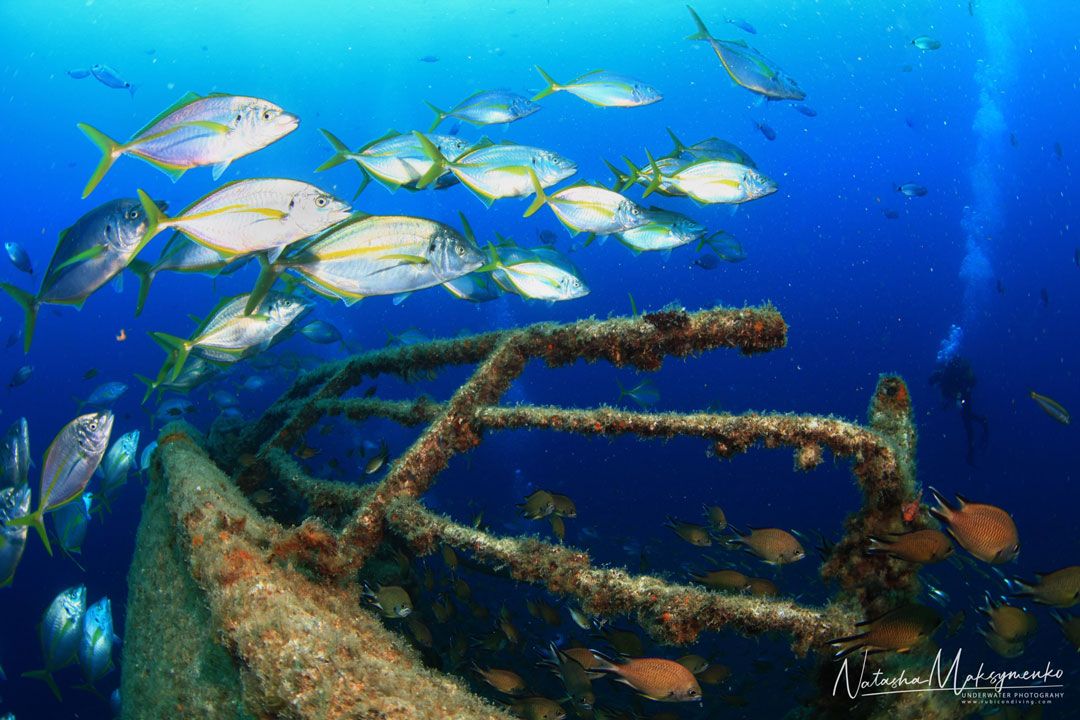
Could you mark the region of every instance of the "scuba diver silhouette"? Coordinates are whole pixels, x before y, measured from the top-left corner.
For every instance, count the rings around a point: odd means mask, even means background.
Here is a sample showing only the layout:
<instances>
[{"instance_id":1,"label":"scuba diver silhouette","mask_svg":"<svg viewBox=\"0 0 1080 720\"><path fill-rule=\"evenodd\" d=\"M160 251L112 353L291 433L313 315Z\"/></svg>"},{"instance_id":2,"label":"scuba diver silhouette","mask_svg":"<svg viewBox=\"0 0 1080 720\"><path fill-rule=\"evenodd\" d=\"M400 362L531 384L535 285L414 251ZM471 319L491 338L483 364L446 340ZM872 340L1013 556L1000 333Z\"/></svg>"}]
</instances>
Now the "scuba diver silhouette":
<instances>
[{"instance_id":1,"label":"scuba diver silhouette","mask_svg":"<svg viewBox=\"0 0 1080 720\"><path fill-rule=\"evenodd\" d=\"M969 362L964 357L954 356L934 371L929 378L930 385L938 385L945 407L954 406L959 408L966 436L966 461L970 466L975 467L974 456L976 445L975 428L976 424L982 429L977 445L982 448L988 443L989 427L987 419L973 411L972 393L977 381L975 374Z\"/></svg>"}]
</instances>

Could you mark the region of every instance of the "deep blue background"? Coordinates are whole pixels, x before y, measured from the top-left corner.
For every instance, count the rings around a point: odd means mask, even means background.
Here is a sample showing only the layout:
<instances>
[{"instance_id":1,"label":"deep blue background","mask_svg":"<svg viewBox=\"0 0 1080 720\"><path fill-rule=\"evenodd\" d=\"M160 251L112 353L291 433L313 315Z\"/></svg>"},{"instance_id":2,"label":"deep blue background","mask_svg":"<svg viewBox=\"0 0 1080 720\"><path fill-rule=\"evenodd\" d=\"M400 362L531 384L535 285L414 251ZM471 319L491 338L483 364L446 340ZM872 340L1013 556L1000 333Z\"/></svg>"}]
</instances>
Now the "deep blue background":
<instances>
[{"instance_id":1,"label":"deep blue background","mask_svg":"<svg viewBox=\"0 0 1080 720\"><path fill-rule=\"evenodd\" d=\"M317 128L326 126L355 147L387 131L428 127L425 99L445 108L478 89L506 87L530 94L542 87L534 62L561 80L600 67L640 77L662 90L664 102L638 110L597 109L564 93L550 97L536 116L488 134L557 150L580 163L580 177L609 182L602 159L668 152L668 125L688 142L716 135L740 144L780 186L779 193L736 210L663 201L739 238L750 259L709 272L694 267L692 248L635 258L613 241L572 254L593 292L582 300L550 306L509 297L476 307L433 288L396 307L381 297L350 307L320 303L318 316L337 324L356 347L382 347L387 335L415 327L430 337L533 322L628 313L630 292L640 308L774 302L791 326L787 349L749 360L725 352L668 364L656 377L661 409L777 410L828 413L861 421L878 372L898 372L908 379L918 414L920 481L1008 508L1019 525L1024 551L1007 573L1027 576L1077 562L1076 432L1047 418L1026 396L1031 387L1080 408L1077 380L1080 269L1075 266L1076 209L1077 7L1063 2L1035 3L1022 12L1003 0L967 2L841 3L698 3L697 8L716 36L745 38L799 80L818 116L807 119L784 103L764 104L729 80L707 46L682 40L694 26L679 2L538 2L321 3L313 10L292 4L115 2L0 4L0 184L5 190L3 241L19 241L44 271L59 231L98 203L143 189L179 208L213 188L209 170L192 170L176 185L145 164L122 157L88 201L78 198L98 156L74 125L82 120L121 140L187 90L241 93L269 98L302 118L301 129L274 146L236 162L223 179L279 175L308 180L350 198L360 178L354 166L313 173L329 152ZM702 443L587 440L534 433L491 437L469 462L457 460L433 494L433 502L466 518L481 507L488 522L520 529L511 507L531 485L571 492L580 507L567 540L588 544L579 529L595 527L602 559L624 563L627 539L671 550L666 568L706 565L660 526L666 513L693 519L703 501L722 503L734 523L835 532L858 498L845 466L827 463L810 475L791 475L789 452L758 452L723 464L705 457ZM27 415L36 458L96 383L116 378L134 386L118 405L114 438L136 426L153 438L132 373L153 374L162 357L145 332L183 333L224 294L245 292L255 278L251 269L226 280L164 274L156 281L144 315L133 319L135 278L121 296L105 287L79 311L43 308L29 358L17 346L0 352L0 379L28 361L37 369L28 384L0 392L1 424ZM9 677L0 707L30 717L106 717L100 701L72 692L57 706L42 685L17 677L40 664L33 624L58 590L85 581L91 601L108 594L122 630L125 582L142 492L133 482L114 514L91 528L78 568L63 557L48 558L33 537L13 588L0 591L0 660ZM389 193L373 184L354 206L368 213L413 213L457 224L463 210L484 242L497 231L530 245L543 229L555 230L565 251L573 244L548 209L522 220L525 200L502 200L489 210L461 187L438 193ZM964 349L980 379L974 400L991 424L991 442L972 468L965 464L961 422L926 381L948 325L967 320ZM616 400L616 383L637 383L634 373L598 366L526 373L509 399L591 406ZM979 300L966 315L959 269L965 250L963 207L989 205L1001 212L992 237L976 239L992 262L992 278L968 288ZM963 645L981 653L972 600L997 584L947 565L932 572L970 614ZM398 454L412 434L375 424L312 439L327 450L311 464L316 471L331 453L385 435ZM1025 659L1066 665L1075 681L1076 660L1047 613L1039 611L1041 630ZM134 97L64 73L100 61L140 86ZM783 589L811 600L825 597L809 562L782 575ZM245 414L255 416L291 378L262 372L272 383L264 392L242 394ZM973 129L976 111L988 98L1002 110L1003 128ZM17 306L0 298L0 335L6 337L22 323ZM464 374L451 372L420 389L444 397ZM194 423L207 429L217 410L200 391ZM280 350L333 356L336 352L297 338ZM921 53L909 41L923 32L943 41L941 51ZM37 284L3 261L0 278L33 290ZM908 200L893 189L904 181L924 184L930 195ZM975 194L971 175L980 165L996 195ZM760 32L751 38L721 20L745 16ZM779 136L770 144L753 125L769 123ZM979 81L986 66L1005 72L998 82ZM478 139L484 132L465 125L461 136ZM92 382L80 378L90 366L102 369ZM144 251L153 260L164 239ZM251 373L241 368L225 388Z\"/></svg>"}]
</instances>

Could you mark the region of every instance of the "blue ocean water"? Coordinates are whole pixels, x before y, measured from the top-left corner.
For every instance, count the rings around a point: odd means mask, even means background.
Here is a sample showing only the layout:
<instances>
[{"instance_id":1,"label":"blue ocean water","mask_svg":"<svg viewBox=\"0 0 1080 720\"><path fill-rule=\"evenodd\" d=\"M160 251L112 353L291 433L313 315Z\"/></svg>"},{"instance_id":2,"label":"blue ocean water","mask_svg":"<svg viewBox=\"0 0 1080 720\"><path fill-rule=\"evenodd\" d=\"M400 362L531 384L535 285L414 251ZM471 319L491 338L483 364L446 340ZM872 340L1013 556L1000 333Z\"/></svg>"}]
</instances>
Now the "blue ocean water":
<instances>
[{"instance_id":1,"label":"blue ocean water","mask_svg":"<svg viewBox=\"0 0 1080 720\"><path fill-rule=\"evenodd\" d=\"M90 2L0 4L1 185L8 197L2 235L26 248L36 269L33 279L3 261L0 279L34 292L61 230L99 203L143 190L179 209L216 187L208 169L191 170L176 184L146 164L122 157L89 200L78 199L99 155L74 125L84 121L122 139L187 91L236 93L267 98L302 118L296 133L231 165L221 181L268 176L295 177L350 199L361 179L354 165L314 173L331 152L317 128L329 128L354 148L393 129L426 129L432 119L424 100L444 108L480 89L508 88L529 96L543 88L535 63L561 80L601 67L643 79L664 93L663 102L635 109L596 108L562 92L541 101L542 111L506 127L460 127L461 138L493 137L553 149L579 163L579 178L610 182L604 161L670 151L669 126L686 142L717 135L745 149L781 189L735 210L674 198L660 201L740 240L747 261L703 270L692 247L636 256L614 241L582 247L546 208L523 220L527 199L503 199L487 209L464 188L412 193L369 186L353 205L369 214L415 214L457 225L464 211L482 244L500 233L534 247L541 231L552 230L592 290L585 298L551 305L508 296L486 304L467 304L434 287L397 304L375 297L349 307L320 300L314 316L335 324L356 349L383 347L390 335L414 328L430 338L530 323L629 314L631 293L638 309L774 303L791 327L786 349L749 359L725 351L668 364L651 378L661 394L657 410L773 410L836 415L861 421L879 372L896 372L908 380L917 414L919 478L922 484L1008 508L1020 529L1022 552L1005 574L1025 577L1076 563L1076 433L1043 413L1027 395L1032 389L1078 408L1080 281L1074 178L1078 8L1070 4L980 0L940 3L698 2L696 8L717 36L746 40L798 80L817 116L800 115L788 102L765 103L733 83L705 44L684 41L694 25L682 4L661 2L323 2L315 9L284 3ZM661 526L666 515L698 520L702 502L722 504L734 523L837 534L859 499L846 465L827 463L810 474L792 474L789 452L760 451L719 463L695 440L654 443L521 433L491 436L469 461L457 459L431 494L433 505L465 520L480 509L496 529L535 530L517 519L512 505L536 487L570 493L579 507L566 541L594 548L600 560L635 565L645 545L661 572L706 564ZM116 404L114 436L140 428L144 446L155 434L134 373L153 376L163 357L148 331L185 335L221 297L250 290L256 270L218 279L164 272L154 283L144 314L134 318L136 278L128 274L122 294L104 286L81 309L43 307L29 356L18 343L0 351L0 379L33 364L30 381L1 391L0 425L28 417L34 462L96 384L115 379L133 386ZM66 701L57 704L42 684L18 676L41 665L34 624L57 591L85 582L91 600L108 595L122 635L126 585L143 490L134 479L105 521L93 520L77 565L62 555L49 558L33 536L13 586L0 590L0 709L24 717L111 717L106 703L73 690L77 669L59 674ZM531 366L507 399L590 407L618 400L618 386L641 381L632 371L581 365L553 371ZM989 423L989 439L968 463L961 415L928 381L952 325L964 328L960 348L978 377L972 402ZM930 571L969 618L958 642L986 654L974 608L994 582L947 565ZM254 418L292 381L292 374L239 367L217 386L238 394L245 417ZM1066 667L1068 689L1076 691L1076 655L1045 610L1039 610L1039 632L1023 658ZM392 456L405 450L413 434L373 423L357 433L329 437L311 469L363 439L388 438ZM781 589L813 602L828 597L810 561L779 574ZM754 717L780 716L762 676L743 673L739 682ZM66 72L104 62L137 87L133 95ZM429 384L379 384L390 393L448 395L465 374L451 371ZM342 350L295 337L271 352L336 358ZM192 393L194 425L207 430L219 410L203 389ZM0 338L16 333L22 322L17 304L0 297ZM783 643L735 640L783 663ZM920 51L910 41L924 33L941 41L939 51ZM927 187L926 197L907 198L895 189L905 182ZM269 381L256 392L235 389L252 373ZM722 21L729 16L754 23L755 36ZM155 259L165 239L159 236L141 257ZM726 634L702 642L723 651ZM754 123L776 129L769 142Z\"/></svg>"}]
</instances>

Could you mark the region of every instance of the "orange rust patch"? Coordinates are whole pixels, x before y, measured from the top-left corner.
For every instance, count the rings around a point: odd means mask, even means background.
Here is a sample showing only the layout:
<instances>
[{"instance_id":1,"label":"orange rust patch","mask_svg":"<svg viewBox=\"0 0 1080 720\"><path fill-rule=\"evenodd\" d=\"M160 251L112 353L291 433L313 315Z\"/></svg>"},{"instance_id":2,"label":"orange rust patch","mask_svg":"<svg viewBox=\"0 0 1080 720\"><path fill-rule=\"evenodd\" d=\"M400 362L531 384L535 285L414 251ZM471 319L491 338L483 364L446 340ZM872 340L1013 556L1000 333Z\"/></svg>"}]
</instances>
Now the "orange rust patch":
<instances>
[{"instance_id":1,"label":"orange rust patch","mask_svg":"<svg viewBox=\"0 0 1080 720\"><path fill-rule=\"evenodd\" d=\"M228 532L224 531L220 531L218 535L219 540L222 542L227 542L230 536Z\"/></svg>"},{"instance_id":2,"label":"orange rust patch","mask_svg":"<svg viewBox=\"0 0 1080 720\"><path fill-rule=\"evenodd\" d=\"M192 537L191 541L192 547L199 547L203 545L204 539L203 535L199 534Z\"/></svg>"},{"instance_id":3,"label":"orange rust patch","mask_svg":"<svg viewBox=\"0 0 1080 720\"><path fill-rule=\"evenodd\" d=\"M173 432L159 437L158 444L159 448L171 443L181 441L191 442L190 438L183 432Z\"/></svg>"},{"instance_id":4,"label":"orange rust patch","mask_svg":"<svg viewBox=\"0 0 1080 720\"><path fill-rule=\"evenodd\" d=\"M250 553L242 549L237 548L229 552L224 559L224 566L219 575L219 581L222 586L230 585L234 583L242 577L253 575L253 570L252 566L255 560L254 556Z\"/></svg>"}]
</instances>

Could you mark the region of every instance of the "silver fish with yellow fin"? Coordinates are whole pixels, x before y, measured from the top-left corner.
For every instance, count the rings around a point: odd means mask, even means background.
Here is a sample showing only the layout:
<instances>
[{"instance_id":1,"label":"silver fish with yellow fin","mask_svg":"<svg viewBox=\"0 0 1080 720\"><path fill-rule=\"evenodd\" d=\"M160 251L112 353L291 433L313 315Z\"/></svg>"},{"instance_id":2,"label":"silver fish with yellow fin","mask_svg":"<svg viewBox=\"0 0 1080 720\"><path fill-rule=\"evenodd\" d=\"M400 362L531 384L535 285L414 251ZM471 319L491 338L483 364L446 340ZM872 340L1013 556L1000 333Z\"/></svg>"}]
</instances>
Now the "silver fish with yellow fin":
<instances>
[{"instance_id":1,"label":"silver fish with yellow fin","mask_svg":"<svg viewBox=\"0 0 1080 720\"><path fill-rule=\"evenodd\" d=\"M227 183L196 201L174 217L165 216L142 190L138 191L149 223L142 240L143 245L164 229L173 228L183 233L192 240L228 258L266 251L272 263L286 246L320 232L348 218L351 209L348 204L308 183L285 178L256 178Z\"/></svg>"},{"instance_id":2,"label":"silver fish with yellow fin","mask_svg":"<svg viewBox=\"0 0 1080 720\"><path fill-rule=\"evenodd\" d=\"M90 194L119 157L126 154L141 159L162 171L175 182L190 168L213 165L213 178L217 180L231 162L269 145L295 130L300 119L268 101L257 98L213 93L205 97L189 92L138 131L125 143L119 143L88 124L79 123L78 127L101 150L102 158L83 191L83 199Z\"/></svg>"},{"instance_id":3,"label":"silver fish with yellow fin","mask_svg":"<svg viewBox=\"0 0 1080 720\"><path fill-rule=\"evenodd\" d=\"M532 98L534 102L557 92L564 91L576 96L595 106L604 107L640 107L658 102L664 98L656 89L639 80L604 70L598 70L587 73L567 83L558 83L539 66L534 66L547 84L546 88Z\"/></svg>"},{"instance_id":4,"label":"silver fish with yellow fin","mask_svg":"<svg viewBox=\"0 0 1080 720\"><path fill-rule=\"evenodd\" d=\"M417 184L417 188L424 188L447 171L451 172L486 205L490 206L495 199L527 196L533 192L528 169L535 173L542 187L549 187L574 174L578 168L575 163L554 152L539 148L509 143L481 143L452 161L448 160L432 142L419 133L413 133L431 162L431 167Z\"/></svg>"},{"instance_id":5,"label":"silver fish with yellow fin","mask_svg":"<svg viewBox=\"0 0 1080 720\"><path fill-rule=\"evenodd\" d=\"M620 194L602 187L581 183L564 188L547 195L535 172L530 167L528 171L536 197L523 216L529 217L547 204L572 235L584 232L600 235L607 235L626 231L649 223L644 209Z\"/></svg>"},{"instance_id":6,"label":"silver fish with yellow fin","mask_svg":"<svg viewBox=\"0 0 1080 720\"><path fill-rule=\"evenodd\" d=\"M63 591L54 598L47 609L39 626L39 636L44 664L43 670L25 672L23 676L41 680L46 683L58 700L63 700L60 691L52 675L56 670L65 667L75 661L79 643L81 639L84 616L86 611L86 588L84 584Z\"/></svg>"},{"instance_id":7,"label":"silver fish with yellow fin","mask_svg":"<svg viewBox=\"0 0 1080 720\"><path fill-rule=\"evenodd\" d=\"M448 282L480 268L485 260L466 224L464 235L444 223L419 217L401 216L357 216L326 231L311 242L265 266L258 287L269 287L266 277L289 271L300 276L304 283L321 295L342 299L348 306L364 297L407 293Z\"/></svg>"},{"instance_id":8,"label":"silver fish with yellow fin","mask_svg":"<svg viewBox=\"0 0 1080 720\"><path fill-rule=\"evenodd\" d=\"M172 381L178 378L191 352L195 351L207 360L224 364L232 364L266 349L274 339L312 307L306 302L293 296L276 293L266 298L251 314L245 314L250 296L242 295L224 299L188 340L161 332L152 332L151 336L170 356Z\"/></svg>"},{"instance_id":9,"label":"silver fish with yellow fin","mask_svg":"<svg viewBox=\"0 0 1080 720\"><path fill-rule=\"evenodd\" d=\"M712 36L701 19L692 7L687 6L697 26L697 32L689 36L687 40L702 40L709 44L731 78L735 83L770 100L804 100L807 94L800 89L796 81L787 75L772 62L758 51L741 40L731 41L720 40Z\"/></svg>"},{"instance_id":10,"label":"silver fish with yellow fin","mask_svg":"<svg viewBox=\"0 0 1080 720\"><path fill-rule=\"evenodd\" d=\"M1033 391L1029 391L1029 395L1044 412L1059 423L1066 425L1070 424L1071 420L1071 414L1061 404L1051 398Z\"/></svg>"},{"instance_id":11,"label":"silver fish with yellow fin","mask_svg":"<svg viewBox=\"0 0 1080 720\"><path fill-rule=\"evenodd\" d=\"M37 507L32 513L9 521L8 526L29 525L37 531L50 556L52 551L43 522L44 515L78 498L84 491L106 451L114 420L112 413L105 411L86 414L72 420L58 433L46 451L42 469Z\"/></svg>"},{"instance_id":12,"label":"silver fish with yellow fin","mask_svg":"<svg viewBox=\"0 0 1080 720\"><path fill-rule=\"evenodd\" d=\"M354 152L342 141L326 129L320 130L334 149L334 155L315 170L319 172L335 167L349 160L354 161L365 177L356 195L360 194L372 178L392 192L402 187L415 189L419 181L430 171L432 164L431 156L424 151L414 132L402 134L392 130L382 137L370 142ZM453 161L469 150L469 144L461 138L450 135L429 133L422 136L436 147L441 155ZM448 170L440 173L436 187L441 188L448 187L458 181L451 174L446 182Z\"/></svg>"},{"instance_id":13,"label":"silver fish with yellow fin","mask_svg":"<svg viewBox=\"0 0 1080 720\"><path fill-rule=\"evenodd\" d=\"M437 115L428 132L433 132L443 120L449 117L465 121L475 125L484 125L510 123L528 116L538 111L541 107L527 98L506 90L479 91L462 101L449 111L444 111L429 103L425 103Z\"/></svg>"},{"instance_id":14,"label":"silver fish with yellow fin","mask_svg":"<svg viewBox=\"0 0 1080 720\"><path fill-rule=\"evenodd\" d=\"M148 226L147 217L139 200L119 199L110 201L90 211L60 233L58 243L37 293L32 294L6 283L0 283L0 287L22 307L25 317L23 337L24 351L28 352L32 342L39 308L44 304L72 305L79 309L90 295L122 272L143 247L143 238ZM147 202L158 210L165 208L165 203L155 203L147 198Z\"/></svg>"}]
</instances>

